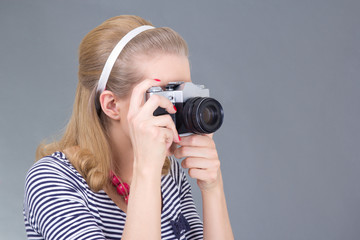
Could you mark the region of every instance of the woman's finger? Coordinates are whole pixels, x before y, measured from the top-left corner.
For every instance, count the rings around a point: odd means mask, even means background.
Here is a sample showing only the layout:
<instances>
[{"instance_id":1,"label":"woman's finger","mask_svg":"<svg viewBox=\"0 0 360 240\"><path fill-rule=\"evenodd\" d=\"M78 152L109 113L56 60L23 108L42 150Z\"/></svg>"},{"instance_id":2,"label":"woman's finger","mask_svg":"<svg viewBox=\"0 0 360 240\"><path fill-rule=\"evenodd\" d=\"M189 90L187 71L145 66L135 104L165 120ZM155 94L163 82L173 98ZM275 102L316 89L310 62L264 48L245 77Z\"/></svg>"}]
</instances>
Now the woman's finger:
<instances>
[{"instance_id":1,"label":"woman's finger","mask_svg":"<svg viewBox=\"0 0 360 240\"><path fill-rule=\"evenodd\" d=\"M205 159L205 158L192 157L188 157L181 162L181 166L184 168L193 168L204 169L215 168L219 168L220 166L220 161L214 159L214 160Z\"/></svg>"},{"instance_id":2,"label":"woman's finger","mask_svg":"<svg viewBox=\"0 0 360 240\"><path fill-rule=\"evenodd\" d=\"M216 159L218 158L216 149L212 148L202 147L196 147L185 146L178 148L174 151L174 155L176 158L191 157L198 157L212 159ZM181 142L178 144L181 144L182 140L181 138Z\"/></svg>"},{"instance_id":3,"label":"woman's finger","mask_svg":"<svg viewBox=\"0 0 360 240\"><path fill-rule=\"evenodd\" d=\"M215 143L214 142L210 136L206 135L193 134L193 135L181 137L181 143L180 141L179 145L184 146L189 146L206 147L215 147Z\"/></svg>"},{"instance_id":4,"label":"woman's finger","mask_svg":"<svg viewBox=\"0 0 360 240\"><path fill-rule=\"evenodd\" d=\"M154 112L158 107L164 108L167 112L172 114L176 113L176 111L173 104L172 104L170 100L163 96L157 95L152 95L146 102L141 110L142 114L145 114L145 116L151 115L152 117Z\"/></svg>"},{"instance_id":5,"label":"woman's finger","mask_svg":"<svg viewBox=\"0 0 360 240\"><path fill-rule=\"evenodd\" d=\"M152 121L155 126L160 127L164 127L172 130L173 134L173 141L177 143L180 141L177 130L176 129L174 122L171 117L171 116L167 114L168 115L164 115L153 117Z\"/></svg>"},{"instance_id":6,"label":"woman's finger","mask_svg":"<svg viewBox=\"0 0 360 240\"><path fill-rule=\"evenodd\" d=\"M172 144L174 136L173 135L173 131L171 129L165 128L159 128L160 134L159 134L161 138L164 142L165 144L166 142L166 151Z\"/></svg>"},{"instance_id":7,"label":"woman's finger","mask_svg":"<svg viewBox=\"0 0 360 240\"><path fill-rule=\"evenodd\" d=\"M203 169L193 168L192 168L188 170L188 172L189 176L193 178L202 181L209 182L214 182L217 180L218 176L217 170L212 171L208 171Z\"/></svg>"},{"instance_id":8,"label":"woman's finger","mask_svg":"<svg viewBox=\"0 0 360 240\"><path fill-rule=\"evenodd\" d=\"M145 79L147 80L144 80L135 86L132 91L129 107L129 112L132 113L137 113L142 105L142 104L144 100L144 95L146 91L150 88L154 86L158 86L161 84L160 80L149 79Z\"/></svg>"}]
</instances>

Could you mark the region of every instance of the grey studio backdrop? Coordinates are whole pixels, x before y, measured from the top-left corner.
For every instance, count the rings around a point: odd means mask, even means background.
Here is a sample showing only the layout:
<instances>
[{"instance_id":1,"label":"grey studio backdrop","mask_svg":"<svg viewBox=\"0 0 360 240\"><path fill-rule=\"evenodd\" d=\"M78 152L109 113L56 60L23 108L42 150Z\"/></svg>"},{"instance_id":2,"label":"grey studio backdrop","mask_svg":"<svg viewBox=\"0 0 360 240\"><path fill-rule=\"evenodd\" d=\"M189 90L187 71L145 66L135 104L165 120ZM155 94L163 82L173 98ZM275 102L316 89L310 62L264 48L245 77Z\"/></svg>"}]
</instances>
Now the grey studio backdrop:
<instances>
[{"instance_id":1,"label":"grey studio backdrop","mask_svg":"<svg viewBox=\"0 0 360 240\"><path fill-rule=\"evenodd\" d=\"M224 107L225 119L223 127L214 135L220 157L229 212L235 238L253 240L360 239L360 109L359 105L360 75L360 1L340 0L309 0L295 1L291 0L195 1L100 1L96 0L48 1L2 1L0 3L0 134L1 165L0 170L0 239L25 239L22 209L24 179L27 171L33 163L36 146L43 139L58 134L65 125L71 113L77 81L77 48L85 34L108 18L123 14L135 14L150 20L155 26L168 26L179 32L189 43L192 78L193 82L205 84ZM201 212L201 196L195 181L191 180L193 193L199 212Z\"/></svg>"}]
</instances>

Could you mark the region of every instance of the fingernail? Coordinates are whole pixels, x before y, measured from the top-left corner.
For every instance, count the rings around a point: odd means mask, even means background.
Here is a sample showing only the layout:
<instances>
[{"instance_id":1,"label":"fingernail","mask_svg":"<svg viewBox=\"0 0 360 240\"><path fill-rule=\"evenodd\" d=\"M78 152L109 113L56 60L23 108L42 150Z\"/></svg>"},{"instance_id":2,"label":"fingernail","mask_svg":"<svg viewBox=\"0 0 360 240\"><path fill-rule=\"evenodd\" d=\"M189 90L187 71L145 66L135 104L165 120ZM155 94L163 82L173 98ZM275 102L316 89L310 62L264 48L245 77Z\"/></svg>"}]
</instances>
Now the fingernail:
<instances>
[{"instance_id":1,"label":"fingernail","mask_svg":"<svg viewBox=\"0 0 360 240\"><path fill-rule=\"evenodd\" d=\"M162 80L158 79L153 79L156 81L160 82Z\"/></svg>"},{"instance_id":2,"label":"fingernail","mask_svg":"<svg viewBox=\"0 0 360 240\"><path fill-rule=\"evenodd\" d=\"M181 141L181 137L179 136L178 135L179 141Z\"/></svg>"},{"instance_id":3,"label":"fingernail","mask_svg":"<svg viewBox=\"0 0 360 240\"><path fill-rule=\"evenodd\" d=\"M177 110L178 109L174 106L173 106L175 110L176 112Z\"/></svg>"}]
</instances>

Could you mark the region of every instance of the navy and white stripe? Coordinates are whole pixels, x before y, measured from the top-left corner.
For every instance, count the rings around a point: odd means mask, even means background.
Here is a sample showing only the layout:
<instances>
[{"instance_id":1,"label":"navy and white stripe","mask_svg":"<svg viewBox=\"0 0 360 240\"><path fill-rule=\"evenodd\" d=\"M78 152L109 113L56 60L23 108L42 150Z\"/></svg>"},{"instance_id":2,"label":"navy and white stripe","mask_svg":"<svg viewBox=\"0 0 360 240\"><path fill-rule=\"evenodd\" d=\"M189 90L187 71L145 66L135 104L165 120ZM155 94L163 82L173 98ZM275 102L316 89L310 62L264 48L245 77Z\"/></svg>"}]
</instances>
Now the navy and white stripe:
<instances>
[{"instance_id":1,"label":"navy and white stripe","mask_svg":"<svg viewBox=\"0 0 360 240\"><path fill-rule=\"evenodd\" d=\"M56 152L50 156L45 157L34 164L27 174L25 185L24 210L24 220L28 239L121 239L126 219L126 215L108 196L104 191L94 192L90 189L85 180L73 166L62 152ZM182 213L191 227L180 239L203 239L203 224L197 212L191 193L191 188L183 171L175 159L171 158L171 169L168 175L163 176L161 180L161 188L163 200L163 207L161 215L161 233L162 239L176 239L170 221L176 221Z\"/></svg>"}]
</instances>

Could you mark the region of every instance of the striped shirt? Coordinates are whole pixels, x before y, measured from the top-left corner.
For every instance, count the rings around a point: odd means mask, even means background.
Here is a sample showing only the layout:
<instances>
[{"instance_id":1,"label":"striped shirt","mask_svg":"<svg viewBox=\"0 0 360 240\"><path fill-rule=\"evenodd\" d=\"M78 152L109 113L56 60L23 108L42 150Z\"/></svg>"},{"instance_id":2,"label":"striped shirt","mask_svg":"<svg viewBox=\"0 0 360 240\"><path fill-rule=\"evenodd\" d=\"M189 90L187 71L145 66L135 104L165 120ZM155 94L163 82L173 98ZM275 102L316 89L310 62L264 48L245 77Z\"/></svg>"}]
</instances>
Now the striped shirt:
<instances>
[{"instance_id":1,"label":"striped shirt","mask_svg":"<svg viewBox=\"0 0 360 240\"><path fill-rule=\"evenodd\" d=\"M121 239L126 219L126 215L109 197L103 190L93 192L84 179L62 152L56 152L50 156L44 157L33 165L28 172L25 184L24 209L24 220L28 239ZM191 193L191 188L182 169L174 158L170 157L171 168L168 174L161 177L161 189L163 201L163 206L161 214L161 239L203 239L203 224L197 212Z\"/></svg>"}]
</instances>

